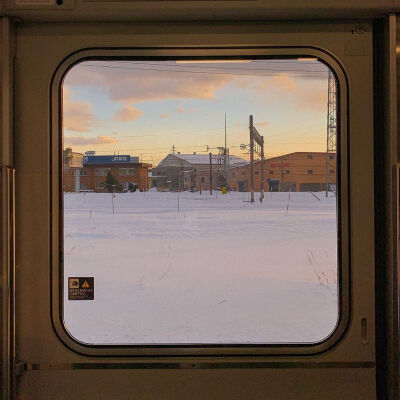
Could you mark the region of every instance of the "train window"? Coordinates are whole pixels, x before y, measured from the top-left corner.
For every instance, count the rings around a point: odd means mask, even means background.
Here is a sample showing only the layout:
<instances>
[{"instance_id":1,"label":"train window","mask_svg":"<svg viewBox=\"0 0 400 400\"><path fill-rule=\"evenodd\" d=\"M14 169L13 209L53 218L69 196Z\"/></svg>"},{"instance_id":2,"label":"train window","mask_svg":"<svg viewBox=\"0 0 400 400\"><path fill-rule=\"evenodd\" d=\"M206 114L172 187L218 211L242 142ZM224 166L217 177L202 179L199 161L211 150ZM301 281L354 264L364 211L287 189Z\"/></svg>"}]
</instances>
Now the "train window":
<instances>
[{"instance_id":1,"label":"train window","mask_svg":"<svg viewBox=\"0 0 400 400\"><path fill-rule=\"evenodd\" d=\"M65 328L74 339L88 345L200 345L311 345L323 341L335 331L341 312L340 268L339 191L340 165L336 165L336 101L329 84L334 76L325 64L314 59L179 60L149 59L92 59L79 62L68 70L61 85L63 142L60 166L64 172L60 186L63 196L62 230L63 254L62 272L64 289L61 312Z\"/></svg>"}]
</instances>

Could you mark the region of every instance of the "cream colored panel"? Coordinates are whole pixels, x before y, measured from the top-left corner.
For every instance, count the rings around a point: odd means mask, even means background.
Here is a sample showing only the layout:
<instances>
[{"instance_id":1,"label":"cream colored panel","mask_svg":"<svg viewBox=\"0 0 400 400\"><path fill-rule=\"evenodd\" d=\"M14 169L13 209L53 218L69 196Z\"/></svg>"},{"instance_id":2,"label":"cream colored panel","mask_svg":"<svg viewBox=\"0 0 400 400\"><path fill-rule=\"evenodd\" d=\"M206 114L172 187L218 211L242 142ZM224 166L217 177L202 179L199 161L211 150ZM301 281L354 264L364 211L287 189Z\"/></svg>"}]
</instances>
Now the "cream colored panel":
<instances>
[{"instance_id":1,"label":"cream colored panel","mask_svg":"<svg viewBox=\"0 0 400 400\"><path fill-rule=\"evenodd\" d=\"M241 370L225 370L167 371L163 370L139 371L76 371L30 372L23 376L20 385L20 400L65 400L76 398L82 400L108 400L112 399L127 400L137 399L146 400L160 399L167 400L187 399L196 400L299 400L375 400L374 369L354 369L345 370L335 369L287 370L283 369L271 370Z\"/></svg>"},{"instance_id":2,"label":"cream colored panel","mask_svg":"<svg viewBox=\"0 0 400 400\"><path fill-rule=\"evenodd\" d=\"M85 357L71 351L60 342L53 329L50 312L51 222L50 205L50 92L52 75L61 61L75 51L85 48L106 47L152 47L156 56L160 48L192 46L293 46L316 47L333 54L343 66L349 78L349 147L344 146L343 157L348 151L350 165L351 239L351 306L352 316L349 327L341 342L328 352L317 356L292 358L266 357L267 361L314 362L354 362L368 363L369 368L319 369L257 369L182 371L178 370L49 371L28 371L21 377L21 399L86 398L173 398L178 399L199 398L344 399L354 399L354 393L362 399L374 399L375 355L374 324L374 228L373 175L372 33L370 25L365 23L363 37L354 37L356 26L350 23L339 25L244 25L174 26L114 24L58 24L21 24L18 31L16 68L16 108L15 112L17 183L17 323L18 359L31 364L48 364L106 362L111 359ZM368 318L368 343L362 344L360 320L363 316ZM57 205L53 204L52 214L57 212ZM247 357L244 361L256 361Z\"/></svg>"}]
</instances>

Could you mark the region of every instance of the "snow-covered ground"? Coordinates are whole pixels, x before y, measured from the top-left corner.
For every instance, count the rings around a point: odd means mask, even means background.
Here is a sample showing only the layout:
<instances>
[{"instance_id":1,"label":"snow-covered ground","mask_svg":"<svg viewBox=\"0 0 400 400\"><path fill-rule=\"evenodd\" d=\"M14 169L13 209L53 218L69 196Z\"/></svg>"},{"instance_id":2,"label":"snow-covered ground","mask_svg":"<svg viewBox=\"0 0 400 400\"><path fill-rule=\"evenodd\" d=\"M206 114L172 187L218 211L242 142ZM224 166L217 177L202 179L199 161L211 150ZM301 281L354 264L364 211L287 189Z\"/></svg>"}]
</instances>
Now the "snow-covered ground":
<instances>
[{"instance_id":1,"label":"snow-covered ground","mask_svg":"<svg viewBox=\"0 0 400 400\"><path fill-rule=\"evenodd\" d=\"M287 212L289 193L266 193L264 202L250 203L248 193L213 194L173 193L150 192L142 192L113 194L81 193L65 194L64 270L65 288L64 316L66 327L73 336L82 342L99 344L244 343L268 343L313 342L322 340L334 330L338 315L336 216L336 202L333 193L327 199L324 193L316 193L320 201L310 193L291 193ZM95 277L95 301L68 301L67 296L67 278L72 276ZM112 199L116 207L113 215Z\"/></svg>"}]
</instances>

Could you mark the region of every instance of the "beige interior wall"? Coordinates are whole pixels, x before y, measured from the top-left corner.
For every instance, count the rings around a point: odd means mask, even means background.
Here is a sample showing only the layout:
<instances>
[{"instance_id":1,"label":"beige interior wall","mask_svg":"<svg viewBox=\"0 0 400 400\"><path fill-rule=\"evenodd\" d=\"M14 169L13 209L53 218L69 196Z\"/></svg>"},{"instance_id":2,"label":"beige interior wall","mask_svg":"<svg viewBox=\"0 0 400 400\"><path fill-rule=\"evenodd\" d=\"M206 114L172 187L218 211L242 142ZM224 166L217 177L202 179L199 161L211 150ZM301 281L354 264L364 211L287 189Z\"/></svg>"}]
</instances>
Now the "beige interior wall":
<instances>
[{"instance_id":1,"label":"beige interior wall","mask_svg":"<svg viewBox=\"0 0 400 400\"><path fill-rule=\"evenodd\" d=\"M365 33L358 37L354 36L355 24L253 25L187 25L81 24L23 23L18 26L15 68L15 104L16 194L17 222L16 231L17 259L17 358L28 365L19 382L19 399L132 399L187 398L200 399L375 399L374 281L373 166L372 38L370 23L365 23ZM168 47L201 46L225 47L294 46L317 47L333 55L347 72L349 89L349 144L343 144L343 155L350 159L351 252L351 318L344 336L333 348L319 355L294 357L273 355L260 357L176 357L163 358L83 356L69 349L56 335L50 314L51 296L51 268L56 256L50 240L58 235L53 226L58 211L56 203L51 204L50 172L51 168L50 92L53 73L62 60L78 49L104 47L153 47L155 55ZM83 363L117 363L136 363L135 368L85 371L72 370ZM368 339L365 345L361 339L360 320L363 316L368 319ZM152 367L151 362L175 362L174 368L166 370L159 366ZM223 368L214 368L221 362L225 363ZM137 368L141 362L151 363Z\"/></svg>"}]
</instances>

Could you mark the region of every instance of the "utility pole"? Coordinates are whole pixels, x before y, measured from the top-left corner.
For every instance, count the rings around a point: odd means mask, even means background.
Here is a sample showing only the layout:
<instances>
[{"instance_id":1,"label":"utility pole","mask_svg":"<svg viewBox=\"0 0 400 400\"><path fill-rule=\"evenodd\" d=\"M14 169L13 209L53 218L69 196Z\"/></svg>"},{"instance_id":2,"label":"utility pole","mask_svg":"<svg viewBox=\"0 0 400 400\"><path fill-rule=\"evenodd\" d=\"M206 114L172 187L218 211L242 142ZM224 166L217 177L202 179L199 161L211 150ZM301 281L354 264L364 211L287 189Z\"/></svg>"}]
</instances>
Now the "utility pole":
<instances>
[{"instance_id":1,"label":"utility pole","mask_svg":"<svg viewBox=\"0 0 400 400\"><path fill-rule=\"evenodd\" d=\"M226 123L226 112L225 114L225 135L224 150L223 154L224 156L224 182L226 189L229 185L228 184L228 164L227 155L228 157L227 150L227 142Z\"/></svg>"},{"instance_id":2,"label":"utility pole","mask_svg":"<svg viewBox=\"0 0 400 400\"><path fill-rule=\"evenodd\" d=\"M336 108L336 81L335 77L331 71L329 71L328 84L328 104L327 127L327 138L326 161L326 197L328 197L329 183L329 157L331 153L336 153L336 131L337 127Z\"/></svg>"},{"instance_id":3,"label":"utility pole","mask_svg":"<svg viewBox=\"0 0 400 400\"><path fill-rule=\"evenodd\" d=\"M181 177L179 187L179 192L182 191L184 191L184 168L183 159L181 162L181 175L180 173Z\"/></svg>"},{"instance_id":4,"label":"utility pole","mask_svg":"<svg viewBox=\"0 0 400 400\"><path fill-rule=\"evenodd\" d=\"M172 154L175 154L176 150L175 144L174 146L173 144L172 148L171 152L172 150Z\"/></svg>"},{"instance_id":5,"label":"utility pole","mask_svg":"<svg viewBox=\"0 0 400 400\"><path fill-rule=\"evenodd\" d=\"M254 147L253 126L253 115L250 115L249 118L250 139L250 178L251 198L251 202L254 202Z\"/></svg>"},{"instance_id":6,"label":"utility pole","mask_svg":"<svg viewBox=\"0 0 400 400\"><path fill-rule=\"evenodd\" d=\"M210 195L212 195L212 185L213 181L212 172L212 153L209 153L209 177L210 191Z\"/></svg>"},{"instance_id":7,"label":"utility pole","mask_svg":"<svg viewBox=\"0 0 400 400\"><path fill-rule=\"evenodd\" d=\"M261 169L262 167L261 176L261 190L260 203L264 197L264 170L265 166L264 149L264 137L260 135L256 128L254 126L253 119L253 115L249 115L250 144L241 144L240 146L241 150L246 150L244 149L249 148L250 152L250 175L251 197L251 202L254 202L254 151L261 157Z\"/></svg>"},{"instance_id":8,"label":"utility pole","mask_svg":"<svg viewBox=\"0 0 400 400\"><path fill-rule=\"evenodd\" d=\"M265 166L264 149L264 138L265 137L261 136L261 176L261 195L260 199L261 203L264 197L264 170Z\"/></svg>"}]
</instances>

